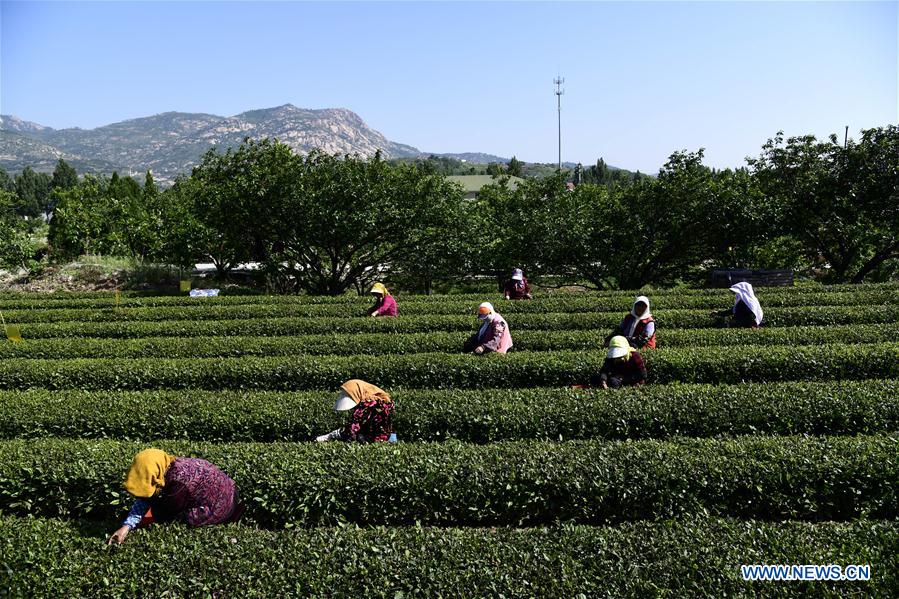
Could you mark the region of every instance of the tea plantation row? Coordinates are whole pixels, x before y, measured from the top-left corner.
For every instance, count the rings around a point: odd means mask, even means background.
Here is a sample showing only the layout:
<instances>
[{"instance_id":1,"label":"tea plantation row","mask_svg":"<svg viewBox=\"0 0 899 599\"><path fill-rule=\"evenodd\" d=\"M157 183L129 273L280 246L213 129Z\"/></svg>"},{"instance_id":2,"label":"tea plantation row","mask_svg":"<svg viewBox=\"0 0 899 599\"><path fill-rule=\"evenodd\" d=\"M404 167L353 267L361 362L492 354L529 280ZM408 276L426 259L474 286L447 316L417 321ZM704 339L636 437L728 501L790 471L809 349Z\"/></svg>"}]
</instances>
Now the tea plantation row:
<instances>
[{"instance_id":1,"label":"tea plantation row","mask_svg":"<svg viewBox=\"0 0 899 599\"><path fill-rule=\"evenodd\" d=\"M12 359L0 361L0 389L30 388L104 390L179 389L266 389L275 390L336 389L349 377L373 381L386 388L401 386L424 388L508 388L569 385L584 382L603 365L604 351L556 351L552 352L523 352L477 358L469 355L436 353L374 356L309 356L165 359L160 358L43 360ZM893 378L899 376L899 343L859 345L779 346L727 348L678 348L653 350L645 355L651 382L733 383L777 381L856 380L870 378Z\"/></svg>"},{"instance_id":2,"label":"tea plantation row","mask_svg":"<svg viewBox=\"0 0 899 599\"><path fill-rule=\"evenodd\" d=\"M891 596L899 584L899 526L895 522L809 523L774 523L692 518L663 522L636 522L613 527L563 526L549 528L503 529L404 527L346 527L270 531L235 525L192 530L174 526L135 532L123 547L105 551L95 526L56 520L0 517L0 585L10 597L104 596L112 598L190 596L266 598L288 596L343 597L525 597L637 597L660 596L797 597ZM740 564L871 564L870 582L746 582L741 579Z\"/></svg>"},{"instance_id":3,"label":"tea plantation row","mask_svg":"<svg viewBox=\"0 0 899 599\"><path fill-rule=\"evenodd\" d=\"M652 385L613 393L562 388L459 390L394 389L391 393L398 406L393 420L402 442L454 439L471 443L488 443L507 440L636 439L678 436L705 437L764 434L771 435L866 434L899 430L899 380L723 385ZM0 392L0 438L71 437L145 440L176 439L219 441L303 441L342 425L343 417L332 412L333 390L299 392L183 391L159 391L126 392L37 390Z\"/></svg>"},{"instance_id":4,"label":"tea plantation row","mask_svg":"<svg viewBox=\"0 0 899 599\"><path fill-rule=\"evenodd\" d=\"M846 437L740 437L732 439L693 439L626 441L511 442L477 446L455 442L369 446L337 444L291 443L248 444L173 442L153 443L176 455L193 455L207 458L232 476L248 504L246 519L264 526L317 526L345 522L398 525L419 523L448 526L491 525L531 526L564 521L591 524L663 519L702 514L771 520L848 520L862 517L899 518L899 435L884 434ZM111 518L121 514L128 500L121 490L121 478L142 443L102 440L0 440L0 510L8 514L65 517Z\"/></svg>"}]
</instances>

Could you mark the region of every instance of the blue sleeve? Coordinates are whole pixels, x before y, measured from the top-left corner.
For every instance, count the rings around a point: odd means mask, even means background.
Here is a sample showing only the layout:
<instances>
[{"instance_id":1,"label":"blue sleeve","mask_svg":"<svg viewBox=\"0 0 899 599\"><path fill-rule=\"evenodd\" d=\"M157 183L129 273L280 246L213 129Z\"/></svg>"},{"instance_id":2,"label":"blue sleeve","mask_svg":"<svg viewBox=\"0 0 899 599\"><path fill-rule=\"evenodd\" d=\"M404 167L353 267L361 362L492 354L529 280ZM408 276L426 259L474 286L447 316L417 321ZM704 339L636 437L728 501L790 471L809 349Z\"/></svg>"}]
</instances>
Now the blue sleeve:
<instances>
[{"instance_id":1,"label":"blue sleeve","mask_svg":"<svg viewBox=\"0 0 899 599\"><path fill-rule=\"evenodd\" d=\"M150 508L150 504L146 499L138 498L135 502L132 507L122 525L128 526L132 530L136 527Z\"/></svg>"},{"instance_id":2,"label":"blue sleeve","mask_svg":"<svg viewBox=\"0 0 899 599\"><path fill-rule=\"evenodd\" d=\"M647 323L645 327L644 332L647 338L651 338L655 332L655 325L654 321L650 321L652 322Z\"/></svg>"}]
</instances>

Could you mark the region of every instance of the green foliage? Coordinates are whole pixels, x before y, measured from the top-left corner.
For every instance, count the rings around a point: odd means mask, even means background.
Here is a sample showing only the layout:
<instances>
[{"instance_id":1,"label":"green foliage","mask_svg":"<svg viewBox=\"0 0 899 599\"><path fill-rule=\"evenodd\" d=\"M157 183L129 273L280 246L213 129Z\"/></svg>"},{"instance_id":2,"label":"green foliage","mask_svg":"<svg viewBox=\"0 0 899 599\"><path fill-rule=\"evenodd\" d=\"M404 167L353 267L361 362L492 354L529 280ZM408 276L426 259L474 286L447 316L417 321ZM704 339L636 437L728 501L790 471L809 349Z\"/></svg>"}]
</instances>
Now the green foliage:
<instances>
[{"instance_id":1,"label":"green foliage","mask_svg":"<svg viewBox=\"0 0 899 599\"><path fill-rule=\"evenodd\" d=\"M716 202L713 178L708 168L702 165L703 151L693 153L674 153L655 179L627 186L605 211L605 218L608 224L603 230L601 245L595 251L605 251L604 280L613 279L620 288L638 288L647 284L670 284L684 275L688 267L701 261L707 247L713 208Z\"/></svg>"},{"instance_id":2,"label":"green foliage","mask_svg":"<svg viewBox=\"0 0 899 599\"><path fill-rule=\"evenodd\" d=\"M207 195L203 182L199 179L180 177L174 186L156 197L159 207L161 246L159 250L159 259L183 269L191 270L197 262L212 261L218 268L220 273L224 272L233 264L237 264L239 256L223 242L216 230L206 223L206 219L199 207L200 199Z\"/></svg>"},{"instance_id":3,"label":"green foliage","mask_svg":"<svg viewBox=\"0 0 899 599\"><path fill-rule=\"evenodd\" d=\"M351 376L378 383L381 387L406 386L434 388L511 388L527 386L558 386L586 382L602 365L606 351L557 351L549 352L522 352L481 357L440 353L368 356L310 356L166 359L80 359L46 360L11 359L0 362L0 389L43 387L54 389L121 390L164 389L258 389L287 390L336 388ZM872 345L768 346L762 354L754 347L728 348L726 352L715 348L678 348L660 349L645 353L650 383L685 382L728 383L776 381L853 380L899 376L899 346L895 343Z\"/></svg>"},{"instance_id":4,"label":"green foliage","mask_svg":"<svg viewBox=\"0 0 899 599\"><path fill-rule=\"evenodd\" d=\"M803 280L792 287L759 288L759 295L766 305L770 299L782 302L806 300L809 305L858 305L852 298L859 294L863 303L871 300L866 293L879 293L878 301L899 292L899 282L824 285L813 281ZM295 296L265 295L254 289L240 287L223 289L223 294L216 298L187 298L176 293L167 295L154 291L130 290L121 293L122 298L129 298L144 305L162 305L171 302L187 305L201 305L219 303L285 303L326 304L357 303L361 306L367 305L368 299L361 300L357 294L350 293L339 296L319 296L305 295ZM115 297L114 291L71 291L59 289L51 292L0 291L0 302L12 302L12 306L24 302L28 308L53 307L57 301L94 300L107 303ZM653 302L674 297L707 298L708 306L733 303L733 294L723 289L694 288L682 286L668 289L643 288L639 291L650 295ZM585 292L548 289L538 299L593 298L598 302L617 301L626 311L637 294L632 290L608 290L597 292ZM502 298L494 288L489 291L470 290L462 293L435 295L399 295L399 300L404 303L440 304L450 300L480 302L486 299L497 302ZM833 297L841 298L832 302ZM67 303L61 307L70 307Z\"/></svg>"},{"instance_id":5,"label":"green foliage","mask_svg":"<svg viewBox=\"0 0 899 599\"><path fill-rule=\"evenodd\" d=\"M899 438L894 434L845 437L761 437L628 441L512 442L480 446L455 442L360 445L297 443L242 444L160 441L152 444L176 455L204 457L231 475L247 502L247 520L270 526L299 525L332 525L342 521L360 524L508 525L533 526L562 521L595 524L707 514L773 520L844 520L862 517L887 518L899 517L899 499L895 483L899 473ZM0 441L0 511L6 514L64 517L110 518L126 513L121 483L134 454L147 444L98 440L33 439Z\"/></svg>"},{"instance_id":6,"label":"green foliage","mask_svg":"<svg viewBox=\"0 0 899 599\"><path fill-rule=\"evenodd\" d=\"M271 304L138 307L122 310L85 308L81 309L10 310L7 317L21 323L67 323L116 321L225 320L304 319L293 323L276 323L301 328L306 323L311 334L333 323L334 331L350 332L373 331L426 332L428 324L435 330L466 330L476 326L476 304L466 303L435 304L409 316L372 321L346 318L365 314L358 304L331 306L277 303ZM513 304L508 311L510 330L546 329L567 330L607 329L620 323L624 310L594 312L591 306L560 312L550 312L553 308L567 310L567 306L563 303L548 306ZM899 317L899 305L885 305L873 311L867 306L811 306L801 311L790 308L768 308L765 312L766 326L779 327L785 326L888 323ZM654 316L660 328L705 328L715 325L715 320L706 309L674 309L657 312Z\"/></svg>"},{"instance_id":7,"label":"green foliage","mask_svg":"<svg viewBox=\"0 0 899 599\"><path fill-rule=\"evenodd\" d=\"M38 217L46 207L51 190L51 178L47 173L35 172L31 167L27 167L15 177L15 191L18 200L15 209L18 215L33 218Z\"/></svg>"},{"instance_id":8,"label":"green foliage","mask_svg":"<svg viewBox=\"0 0 899 599\"><path fill-rule=\"evenodd\" d=\"M74 187L68 189L60 188L53 191L54 216L50 223L48 239L54 256L60 259L76 258L83 254L125 256L135 259L147 259L160 253L160 221L152 177L147 180L151 187L145 191L132 177L120 177L115 173L109 178L87 175Z\"/></svg>"},{"instance_id":9,"label":"green foliage","mask_svg":"<svg viewBox=\"0 0 899 599\"><path fill-rule=\"evenodd\" d=\"M506 174L515 177L523 177L522 164L514 155L507 165L506 170Z\"/></svg>"},{"instance_id":10,"label":"green foliage","mask_svg":"<svg viewBox=\"0 0 899 599\"><path fill-rule=\"evenodd\" d=\"M899 257L899 126L890 126L864 130L860 142L853 141L844 148L833 135L829 141L819 141L813 136L790 137L785 141L782 132L766 143L759 158L749 160L753 173L763 192L781 204L785 217L779 222L784 231L801 241L807 257L818 264L824 280L860 282Z\"/></svg>"},{"instance_id":11,"label":"green foliage","mask_svg":"<svg viewBox=\"0 0 899 599\"><path fill-rule=\"evenodd\" d=\"M5 191L12 193L16 193L16 187L14 179L10 176L6 169L0 166L0 190Z\"/></svg>"},{"instance_id":12,"label":"green foliage","mask_svg":"<svg viewBox=\"0 0 899 599\"><path fill-rule=\"evenodd\" d=\"M569 389L598 369L604 357L599 340L630 308L633 292L543 295L533 302L505 302L490 294L399 297L401 318L376 320L359 316L369 302L357 296L227 296L203 300L124 293L117 308L112 293L0 294L0 310L22 324L25 342L0 346L0 541L0 587L9 596L300 595L695 596L842 596L853 591L887 595L896 585L899 458L899 311L896 284L795 287L759 291L770 326L757 330L711 329L708 310L732 305L727 290L648 290L659 325L659 349L645 351L651 385L614 391ZM234 478L248 507L243 525L188 530L177 524L133 532L123 547L103 551L103 542L132 503L120 484L135 452L147 446L211 460ZM336 388L349 377L365 378L392 392L399 444L314 444L310 439L340 425L346 417L331 410ZM746 583L738 576L740 563L871 563L874 580L864 583ZM511 324L516 349L507 355L478 357L453 353L475 328L474 308L491 298ZM164 219L171 191L155 194L151 177L139 191L147 206L160 199ZM594 197L609 199L615 193L602 186ZM562 202L579 192L557 194Z\"/></svg>"},{"instance_id":13,"label":"green foliage","mask_svg":"<svg viewBox=\"0 0 899 599\"><path fill-rule=\"evenodd\" d=\"M192 206L198 221L216 237L214 247L209 247L210 256L221 276L235 266L252 258L256 246L269 237L272 212L278 209L292 192L292 181L298 158L286 144L266 139L258 142L247 139L238 149L229 149L223 154L211 149L204 155L201 164L193 169L191 177L192 185L185 185L182 191L192 194L187 206ZM290 217L299 217L297 212Z\"/></svg>"},{"instance_id":14,"label":"green foliage","mask_svg":"<svg viewBox=\"0 0 899 599\"><path fill-rule=\"evenodd\" d=\"M469 443L490 443L513 440L596 440L659 439L678 436L707 437L750 435L848 435L887 432L899 429L899 384L894 380L717 385L669 384L611 391L558 388L461 390L391 389L397 407L392 420L402 442L457 440ZM300 392L238 391L151 391L129 392L32 389L0 392L0 409L5 414L0 424L0 438L69 437L143 440L166 439L263 442L307 440L341 425L343 416L332 411L333 390Z\"/></svg>"},{"instance_id":15,"label":"green foliage","mask_svg":"<svg viewBox=\"0 0 899 599\"><path fill-rule=\"evenodd\" d=\"M430 315L413 318L297 318L287 317L266 319L254 318L254 310L248 309L242 319L220 320L213 318L214 312L206 312L208 319L196 319L193 312L186 313L183 320L162 319L155 321L132 320L135 315L132 311L116 312L110 309L104 312L88 311L84 322L66 322L66 314L58 315L63 321L46 323L41 315L19 314L24 322L23 333L30 339L62 337L125 337L129 338L167 336L277 336L323 334L462 332L473 333L477 322L469 317ZM772 311L771 325L775 327L778 318L783 318L782 325L839 325L889 323L895 320L897 307L874 311L858 308L824 307L812 312ZM620 323L620 315L612 313L582 314L524 314L517 316L511 326L513 340L516 331L528 330L545 331L600 330L604 334ZM705 311L670 312L660 325L669 328L707 328L713 320ZM156 312L155 317L172 316L173 312ZM232 309L231 314L242 316Z\"/></svg>"},{"instance_id":16,"label":"green foliage","mask_svg":"<svg viewBox=\"0 0 899 599\"><path fill-rule=\"evenodd\" d=\"M473 314L480 302L488 299L504 314L561 312L628 312L634 298L634 292L564 293L542 295L536 300L527 302L507 301L492 291L488 294L406 295L397 296L400 305L409 309L415 314ZM370 305L370 300L355 294L339 296L294 296L246 294L197 299L180 295L164 296L148 295L142 292L126 292L120 298L119 307L193 307L201 310L209 306L257 305L270 307L279 305L304 306L310 310L309 315L324 316L354 316L364 312ZM861 289L847 290L841 287L775 288L760 290L759 294L766 308L795 307L888 305L899 291L896 285L867 285ZM52 294L0 293L0 308L30 310L89 308L109 308L115 305L114 296L107 292L76 293L60 291ZM673 309L717 309L733 303L733 293L722 290L686 290L680 291L660 290L650 293L653 311Z\"/></svg>"},{"instance_id":17,"label":"green foliage","mask_svg":"<svg viewBox=\"0 0 899 599\"><path fill-rule=\"evenodd\" d=\"M65 190L74 188L78 183L78 176L77 171L64 160L60 158L52 175L51 186L54 189L61 189Z\"/></svg>"},{"instance_id":18,"label":"green foliage","mask_svg":"<svg viewBox=\"0 0 899 599\"><path fill-rule=\"evenodd\" d=\"M272 235L266 270L279 281L278 288L320 294L339 295L354 287L361 292L381 277L386 266L399 263L406 272L421 275L426 281L446 273L437 260L446 251L450 257L456 252L464 215L460 189L441 177L425 175L412 166L392 167L378 157L368 161L353 157L338 158L314 152L297 160L292 192L269 206Z\"/></svg>"},{"instance_id":19,"label":"green foliage","mask_svg":"<svg viewBox=\"0 0 899 599\"><path fill-rule=\"evenodd\" d=\"M73 358L196 358L258 356L341 355L391 355L436 352L457 353L468 333L462 332L388 333L360 333L339 336L332 333L284 336L150 337L132 339L124 338L63 338L27 339L25 343L0 345L0 358L56 359ZM755 346L759 352L764 347L777 345L864 344L891 342L899 338L899 324L769 328L756 330L734 329L672 329L660 333L657 342L661 348L721 347ZM601 346L605 331L587 330L537 330L516 331L514 338L515 351L561 351L580 350L595 351Z\"/></svg>"},{"instance_id":20,"label":"green foliage","mask_svg":"<svg viewBox=\"0 0 899 599\"><path fill-rule=\"evenodd\" d=\"M20 268L29 269L34 266L37 247L28 234L28 223L18 216L16 212L19 206L18 198L15 193L0 188L0 267L16 269Z\"/></svg>"},{"instance_id":21,"label":"green foliage","mask_svg":"<svg viewBox=\"0 0 899 599\"><path fill-rule=\"evenodd\" d=\"M495 183L483 188L477 198L469 236L476 253L475 263L480 271L495 275L501 280L507 278L513 268L522 267L528 273L537 273L551 269L559 263L553 260L550 253L554 247L548 241L557 230L556 225L557 198L566 193L563 176L554 176L536 180L526 180L512 189L501 176Z\"/></svg>"},{"instance_id":22,"label":"green foliage","mask_svg":"<svg viewBox=\"0 0 899 599\"><path fill-rule=\"evenodd\" d=\"M729 519L689 518L674 522L644 522L608 527L566 525L528 530L420 527L341 527L277 531L256 530L245 526L209 527L191 530L175 525L133 533L124 547L102 551L103 536L93 527L54 520L0 517L0 551L6 565L0 579L10 597L56 596L102 597L173 596L271 597L289 595L317 597L412 596L574 597L583 596L645 597L668 593L677 596L774 597L841 597L851 594L889 596L899 583L895 547L899 539L899 525L888 521L861 521L852 523L750 522ZM739 564L871 564L872 580L864 582L744 582L740 576Z\"/></svg>"}]
</instances>

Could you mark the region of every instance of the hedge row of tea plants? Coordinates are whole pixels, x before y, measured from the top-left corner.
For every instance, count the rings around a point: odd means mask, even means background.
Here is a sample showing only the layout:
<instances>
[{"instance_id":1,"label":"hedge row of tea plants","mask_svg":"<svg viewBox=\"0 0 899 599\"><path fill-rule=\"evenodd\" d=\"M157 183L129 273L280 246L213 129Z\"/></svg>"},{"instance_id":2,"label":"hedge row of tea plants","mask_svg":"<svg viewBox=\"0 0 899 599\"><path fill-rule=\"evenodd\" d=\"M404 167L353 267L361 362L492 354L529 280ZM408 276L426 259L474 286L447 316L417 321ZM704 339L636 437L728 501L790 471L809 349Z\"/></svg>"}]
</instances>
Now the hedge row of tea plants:
<instances>
[{"instance_id":1,"label":"hedge row of tea plants","mask_svg":"<svg viewBox=\"0 0 899 599\"><path fill-rule=\"evenodd\" d=\"M672 518L699 514L771 520L800 520L817 521L899 517L899 436L892 434L844 437L740 437L732 439L694 439L626 441L512 442L478 446L456 442L362 445L299 443L240 444L161 441L152 444L176 455L206 457L234 479L247 505L246 521L270 527L332 525L341 522L394 525L421 523L447 526L488 525L530 526L565 521L588 524ZM134 454L148 444L102 440L0 440L0 509L4 514L102 518L123 517L131 502L120 486Z\"/></svg>"},{"instance_id":2,"label":"hedge row of tea plants","mask_svg":"<svg viewBox=\"0 0 899 599\"><path fill-rule=\"evenodd\" d=\"M849 523L778 523L692 518L677 521L629 523L613 527L563 526L519 530L502 528L344 527L270 531L234 525L190 530L177 526L135 531L124 546L110 550L103 547L102 529L58 520L2 517L0 521L0 583L9 597L101 597L116 598L175 596L249 597L409 597L413 596L454 597L590 597L705 596L732 597L798 597L891 596L899 584L899 524L887 521L861 521ZM871 564L870 582L746 582L741 578L740 564Z\"/></svg>"},{"instance_id":3,"label":"hedge row of tea plants","mask_svg":"<svg viewBox=\"0 0 899 599\"><path fill-rule=\"evenodd\" d=\"M746 435L841 434L867 434L899 430L899 383L895 380L868 380L855 382L781 383L733 385L655 385L618 391L555 389L426 390L396 390L391 393L397 406L393 422L402 442L454 439L471 443L487 443L507 440L636 439L678 436L701 437ZM34 390L0 392L0 438L68 437L147 440L170 439L217 441L303 441L341 426L344 416L332 412L335 390L297 392L185 391L158 391L127 392Z\"/></svg>"},{"instance_id":4,"label":"hedge row of tea plants","mask_svg":"<svg viewBox=\"0 0 899 599\"><path fill-rule=\"evenodd\" d=\"M426 388L509 388L582 384L603 365L605 351L558 351L550 352L523 352L480 356L437 353L372 356L311 356L167 359L162 358L41 360L13 359L0 361L0 389L25 389L29 388L106 390L181 389L248 389L291 390L336 388L349 378L361 378L388 389L399 386ZM674 382L727 383L782 381L850 380L899 377L899 343L862 345L779 346L727 348L684 348L658 349L644 354L651 384Z\"/></svg>"},{"instance_id":5,"label":"hedge row of tea plants","mask_svg":"<svg viewBox=\"0 0 899 599\"><path fill-rule=\"evenodd\" d=\"M277 337L196 337L98 338L64 338L32 339L16 344L0 344L0 358L54 359L75 358L195 358L257 356L338 355L379 355L435 352L458 353L468 332L396 333L365 333L343 336L325 334ZM875 325L856 325L825 327L799 327L747 329L679 329L659 331L657 340L658 348L683 348L745 346L842 344L867 344L891 342L899 339L899 323ZM605 335L595 330L577 331L539 331L525 330L514 333L514 351L599 350Z\"/></svg>"},{"instance_id":6,"label":"hedge row of tea plants","mask_svg":"<svg viewBox=\"0 0 899 599\"><path fill-rule=\"evenodd\" d=\"M357 321L370 322L364 318L364 306L339 307L275 304L259 305L130 308L15 310L4 311L5 320L12 323L63 323L120 321L124 322L252 320L302 319L321 324L358 317ZM567 301L552 301L545 304L541 302L517 302L495 308L505 315L511 326L519 328L554 328L541 323L578 322L582 324L562 328L586 328L615 326L628 310L598 311L585 304L582 311ZM765 310L766 323L770 326L791 326L815 324L864 324L893 322L899 318L899 303L878 306L876 310L868 306L807 306L800 308L770 307ZM435 322L438 329L448 326L468 328L476 318L477 303L449 303L434 304L433 312L402 313L398 319L380 319L400 326L409 321ZM710 307L700 309L670 309L654 312L654 316L661 326L673 328L693 328L711 325ZM712 308L729 308L726 304Z\"/></svg>"},{"instance_id":7,"label":"hedge row of tea plants","mask_svg":"<svg viewBox=\"0 0 899 599\"><path fill-rule=\"evenodd\" d=\"M157 301L196 301L201 300L263 302L282 297L288 302L323 303L343 303L360 301L360 296L354 293L337 296L271 296L248 289L223 289L219 298L189 298L185 294L176 292L166 294L155 291L142 291L126 290L118 292L121 298L139 299L150 302ZM601 298L624 298L645 295L652 297L685 296L716 297L734 297L726 288L682 288L587 291L579 289L574 292L549 288L541 291L540 297L576 297L587 296ZM793 295L809 297L832 293L899 292L899 282L821 285L799 285L791 287L755 287L757 295L769 297ZM0 301L31 301L40 302L115 299L116 291L67 291L60 290L51 292L0 291ZM432 295L402 294L396 296L406 300L443 302L447 299L480 300L484 293L465 293L461 294L436 294ZM501 297L498 291L486 294L493 297Z\"/></svg>"},{"instance_id":8,"label":"hedge row of tea plants","mask_svg":"<svg viewBox=\"0 0 899 599\"><path fill-rule=\"evenodd\" d=\"M166 336L292 336L314 334L407 333L462 332L474 333L478 327L475 317L438 315L392 318L254 318L230 320L209 320L197 319L150 321L118 320L115 314L94 322L34 322L22 324L20 328L25 339L76 337L132 338ZM899 304L877 310L858 307L820 307L804 311L792 311L788 309L771 309L765 313L770 327L822 326L888 324L899 322ZM552 313L548 314L521 314L508 319L511 333L527 330L554 331L587 330L606 333L621 323L621 313ZM693 329L714 327L716 320L705 311L668 311L664 317L657 317L658 330ZM16 322L8 317L7 322Z\"/></svg>"},{"instance_id":9,"label":"hedge row of tea plants","mask_svg":"<svg viewBox=\"0 0 899 599\"><path fill-rule=\"evenodd\" d=\"M210 298L193 298L181 296L134 297L120 296L117 302L114 297L48 300L43 298L0 299L0 310L108 310L116 307L129 310L158 308L202 310L232 308L240 306L287 310L294 316L357 316L373 304L370 297L351 296L334 301L325 301L315 296L225 296ZM506 301L502 296L488 294L477 296L425 296L411 295L397 298L402 312L413 314L469 314L483 301L491 301L502 313L580 312L629 311L635 295L560 294L538 297L532 301ZM812 294L783 293L769 290L759 291L764 307L855 306L883 304L894 300L897 293L895 289L866 289L853 291L824 291ZM725 308L733 302L733 293L720 291L714 294L675 294L665 292L649 295L653 310Z\"/></svg>"}]
</instances>

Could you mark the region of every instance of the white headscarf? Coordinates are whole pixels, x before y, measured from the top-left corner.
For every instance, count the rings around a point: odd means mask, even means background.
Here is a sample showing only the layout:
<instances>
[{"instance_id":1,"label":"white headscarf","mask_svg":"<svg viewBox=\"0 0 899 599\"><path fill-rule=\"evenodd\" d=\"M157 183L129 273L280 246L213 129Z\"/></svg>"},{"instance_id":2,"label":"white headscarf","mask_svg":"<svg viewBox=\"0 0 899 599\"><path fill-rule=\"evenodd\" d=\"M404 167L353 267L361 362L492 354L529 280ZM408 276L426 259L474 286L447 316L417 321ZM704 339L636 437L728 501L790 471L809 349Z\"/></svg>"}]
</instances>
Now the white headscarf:
<instances>
[{"instance_id":1,"label":"white headscarf","mask_svg":"<svg viewBox=\"0 0 899 599\"><path fill-rule=\"evenodd\" d=\"M728 288L736 294L734 310L736 310L737 303L741 301L750 309L754 315L756 325L760 325L763 319L763 312L759 302L754 293L752 285L747 282L740 282Z\"/></svg>"},{"instance_id":2,"label":"white headscarf","mask_svg":"<svg viewBox=\"0 0 899 599\"><path fill-rule=\"evenodd\" d=\"M630 314L633 318L630 325L630 329L627 333L626 337L632 337L639 321L651 317L650 304L649 299L645 296L638 296L635 300ZM646 304L647 308L643 315L637 315L635 310L636 304L641 302Z\"/></svg>"},{"instance_id":3,"label":"white headscarf","mask_svg":"<svg viewBox=\"0 0 899 599\"><path fill-rule=\"evenodd\" d=\"M496 314L492 305L490 302L484 302L479 305L479 314L478 318L482 319L483 323L479 329L478 334L478 340L482 338L493 319L495 318ZM485 308L490 311L482 318L480 313L483 308Z\"/></svg>"}]
</instances>

